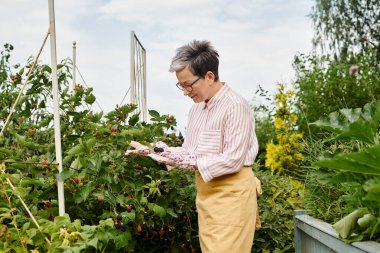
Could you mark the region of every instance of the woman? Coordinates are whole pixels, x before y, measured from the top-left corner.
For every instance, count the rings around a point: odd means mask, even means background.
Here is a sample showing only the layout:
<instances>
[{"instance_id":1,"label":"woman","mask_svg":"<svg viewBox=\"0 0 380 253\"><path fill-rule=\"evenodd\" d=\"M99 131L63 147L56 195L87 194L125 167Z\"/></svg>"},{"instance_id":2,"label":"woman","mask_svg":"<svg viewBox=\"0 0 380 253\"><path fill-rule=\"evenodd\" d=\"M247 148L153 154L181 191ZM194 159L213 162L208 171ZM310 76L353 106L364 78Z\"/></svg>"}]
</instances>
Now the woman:
<instances>
[{"instance_id":1,"label":"woman","mask_svg":"<svg viewBox=\"0 0 380 253\"><path fill-rule=\"evenodd\" d=\"M178 48L170 67L170 72L175 72L178 82L176 86L187 96L195 102L190 110L188 124L183 146L179 148L171 148L158 144L166 150L159 154L166 158L161 158L155 154L148 154L153 158L169 165L191 168L195 170L197 195L196 200L198 215L200 245L203 253L246 253L251 252L254 236L257 211L257 187L259 187L259 181L254 175L251 168L258 151L258 144L254 127L254 118L250 107L245 99L236 93L225 83L220 81L218 73L219 57L217 52L208 41L193 41L188 44ZM143 150L147 148L136 143L132 145Z\"/></svg>"}]
</instances>

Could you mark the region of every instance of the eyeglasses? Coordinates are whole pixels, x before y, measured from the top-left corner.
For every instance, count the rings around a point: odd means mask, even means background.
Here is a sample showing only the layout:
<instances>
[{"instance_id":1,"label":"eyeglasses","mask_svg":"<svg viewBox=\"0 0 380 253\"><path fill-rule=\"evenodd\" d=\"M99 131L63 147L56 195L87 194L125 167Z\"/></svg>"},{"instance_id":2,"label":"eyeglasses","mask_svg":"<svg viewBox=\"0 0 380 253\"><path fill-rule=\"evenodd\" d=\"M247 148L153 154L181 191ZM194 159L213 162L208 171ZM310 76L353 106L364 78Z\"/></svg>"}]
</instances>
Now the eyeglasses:
<instances>
[{"instance_id":1,"label":"eyeglasses","mask_svg":"<svg viewBox=\"0 0 380 253\"><path fill-rule=\"evenodd\" d=\"M189 84L185 85L183 85L178 82L176 85L180 90L185 91L183 90L192 91L192 87L197 81L201 79L201 77L198 78Z\"/></svg>"}]
</instances>

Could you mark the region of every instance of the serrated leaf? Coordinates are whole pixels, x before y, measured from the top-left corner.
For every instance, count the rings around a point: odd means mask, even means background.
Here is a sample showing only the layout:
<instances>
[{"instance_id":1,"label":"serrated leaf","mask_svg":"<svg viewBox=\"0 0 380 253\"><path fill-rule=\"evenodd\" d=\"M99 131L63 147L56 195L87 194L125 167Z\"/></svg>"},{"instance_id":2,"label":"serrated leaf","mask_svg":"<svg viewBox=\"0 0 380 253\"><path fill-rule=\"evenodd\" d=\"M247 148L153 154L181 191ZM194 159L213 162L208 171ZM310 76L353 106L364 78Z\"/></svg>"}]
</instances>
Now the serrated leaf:
<instances>
[{"instance_id":1,"label":"serrated leaf","mask_svg":"<svg viewBox=\"0 0 380 253\"><path fill-rule=\"evenodd\" d=\"M110 218L109 218L105 220L100 220L99 223L100 226L104 227L108 226L109 227L114 227L114 223L112 219Z\"/></svg>"},{"instance_id":2,"label":"serrated leaf","mask_svg":"<svg viewBox=\"0 0 380 253\"><path fill-rule=\"evenodd\" d=\"M90 104L90 105L94 103L96 99L94 95L92 94L88 94L87 96L86 94L85 101L86 103Z\"/></svg>"},{"instance_id":3,"label":"serrated leaf","mask_svg":"<svg viewBox=\"0 0 380 253\"><path fill-rule=\"evenodd\" d=\"M67 152L69 154L67 155L74 156L84 153L85 149L84 149L83 145L79 144L73 147Z\"/></svg>"},{"instance_id":4,"label":"serrated leaf","mask_svg":"<svg viewBox=\"0 0 380 253\"><path fill-rule=\"evenodd\" d=\"M90 194L96 188L90 183L89 183L85 185L81 187L80 186L79 192L80 198L76 198L76 203L80 203L86 201L86 200Z\"/></svg>"},{"instance_id":5,"label":"serrated leaf","mask_svg":"<svg viewBox=\"0 0 380 253\"><path fill-rule=\"evenodd\" d=\"M128 122L130 126L132 126L137 125L135 124L139 121L139 117L140 113L138 113L134 115L129 118Z\"/></svg>"},{"instance_id":6,"label":"serrated leaf","mask_svg":"<svg viewBox=\"0 0 380 253\"><path fill-rule=\"evenodd\" d=\"M154 213L160 217L161 218L162 218L166 215L166 211L165 208L162 207L156 204L154 204L152 209Z\"/></svg>"},{"instance_id":7,"label":"serrated leaf","mask_svg":"<svg viewBox=\"0 0 380 253\"><path fill-rule=\"evenodd\" d=\"M137 108L137 106L135 105L124 105L119 108L122 113L127 114L128 114Z\"/></svg>"},{"instance_id":8,"label":"serrated leaf","mask_svg":"<svg viewBox=\"0 0 380 253\"><path fill-rule=\"evenodd\" d=\"M88 246L93 246L91 247L97 248L98 243L98 239L96 238L94 238L87 243Z\"/></svg>"},{"instance_id":9,"label":"serrated leaf","mask_svg":"<svg viewBox=\"0 0 380 253\"><path fill-rule=\"evenodd\" d=\"M15 187L15 190L13 190L13 194L15 194L15 195L20 197L23 198L29 194L29 190L25 188L21 187Z\"/></svg>"},{"instance_id":10,"label":"serrated leaf","mask_svg":"<svg viewBox=\"0 0 380 253\"><path fill-rule=\"evenodd\" d=\"M126 212L125 215L129 220L134 221L136 216L135 212L129 212L131 213Z\"/></svg>"}]
</instances>

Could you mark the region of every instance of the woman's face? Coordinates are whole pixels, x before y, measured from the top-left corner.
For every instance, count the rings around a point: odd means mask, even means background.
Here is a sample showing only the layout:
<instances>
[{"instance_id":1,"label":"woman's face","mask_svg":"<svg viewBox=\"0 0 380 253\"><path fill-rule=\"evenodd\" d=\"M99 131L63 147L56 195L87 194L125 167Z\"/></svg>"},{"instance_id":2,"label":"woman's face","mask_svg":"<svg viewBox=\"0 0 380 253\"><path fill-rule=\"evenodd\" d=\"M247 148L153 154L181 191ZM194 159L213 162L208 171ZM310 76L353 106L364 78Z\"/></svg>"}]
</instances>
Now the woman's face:
<instances>
[{"instance_id":1,"label":"woman's face","mask_svg":"<svg viewBox=\"0 0 380 253\"><path fill-rule=\"evenodd\" d=\"M194 75L187 67L177 72L176 73L176 74L178 81L181 85L181 86L186 87L183 92L184 92L184 95L190 97L195 103L199 103L211 98L211 93L212 91L210 85L214 82L213 77L210 78L210 75L208 74L207 73L205 77L201 77L198 81L197 79L200 77ZM194 82L193 86L191 84ZM211 73L212 76L212 72L207 72Z\"/></svg>"}]
</instances>

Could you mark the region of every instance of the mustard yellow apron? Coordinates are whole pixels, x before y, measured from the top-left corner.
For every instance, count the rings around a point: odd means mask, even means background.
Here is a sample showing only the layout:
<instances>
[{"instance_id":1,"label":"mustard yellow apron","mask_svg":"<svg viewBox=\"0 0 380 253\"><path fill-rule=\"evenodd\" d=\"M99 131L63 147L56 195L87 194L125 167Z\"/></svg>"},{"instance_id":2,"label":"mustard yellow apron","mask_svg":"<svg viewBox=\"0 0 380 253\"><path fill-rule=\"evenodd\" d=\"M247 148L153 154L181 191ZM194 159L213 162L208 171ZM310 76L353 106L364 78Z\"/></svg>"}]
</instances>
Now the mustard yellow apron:
<instances>
[{"instance_id":1,"label":"mustard yellow apron","mask_svg":"<svg viewBox=\"0 0 380 253\"><path fill-rule=\"evenodd\" d=\"M204 182L199 172L196 170L196 187L197 191L196 204L198 212L199 233L199 237L202 253L246 253L251 252L254 237L255 227L255 223L259 226L260 220L256 221L258 216L257 199L257 193L260 193L260 182L254 175L251 167L244 167L238 173L222 176L214 179L207 183Z\"/></svg>"}]
</instances>

